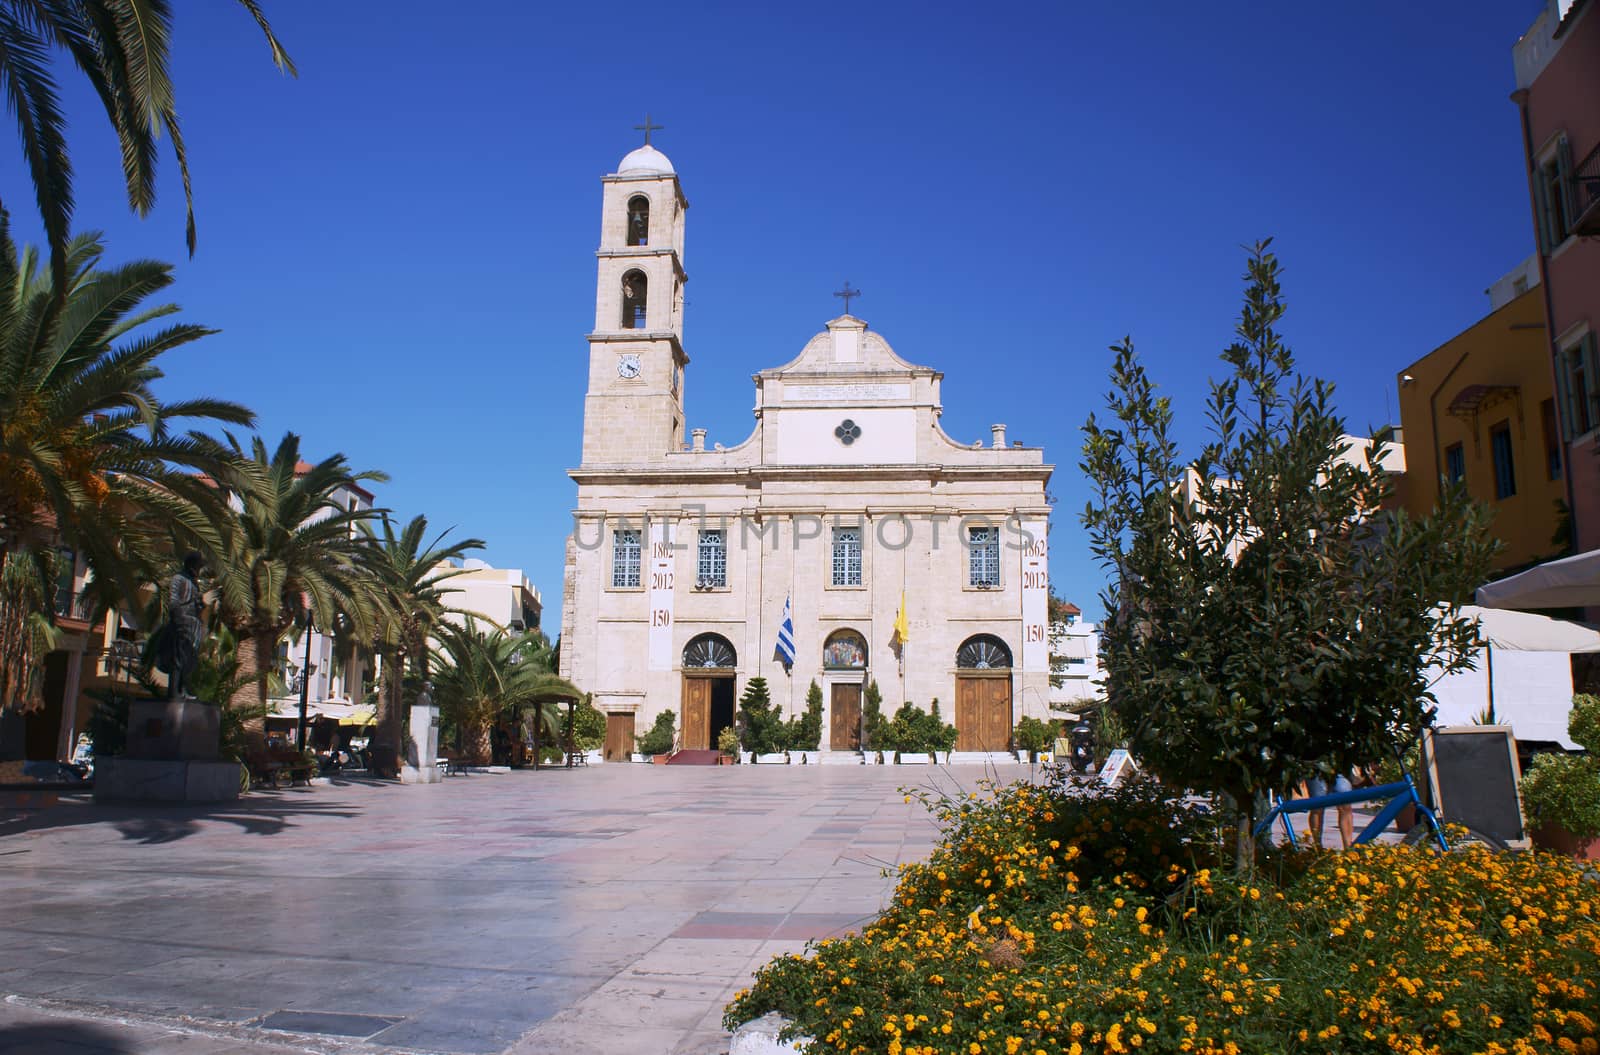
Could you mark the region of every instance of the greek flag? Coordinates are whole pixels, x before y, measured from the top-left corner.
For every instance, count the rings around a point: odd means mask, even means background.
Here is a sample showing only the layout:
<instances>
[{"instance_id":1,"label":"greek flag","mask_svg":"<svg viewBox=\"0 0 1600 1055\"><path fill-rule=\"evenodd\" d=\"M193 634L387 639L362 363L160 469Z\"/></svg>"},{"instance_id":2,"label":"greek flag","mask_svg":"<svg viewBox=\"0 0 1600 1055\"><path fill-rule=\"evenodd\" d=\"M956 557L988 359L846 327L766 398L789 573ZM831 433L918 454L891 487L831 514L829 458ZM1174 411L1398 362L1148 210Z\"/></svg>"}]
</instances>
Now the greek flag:
<instances>
[{"instance_id":1,"label":"greek flag","mask_svg":"<svg viewBox=\"0 0 1600 1055\"><path fill-rule=\"evenodd\" d=\"M790 598L786 597L782 618L778 631L775 655L786 667L792 667L796 656Z\"/></svg>"}]
</instances>

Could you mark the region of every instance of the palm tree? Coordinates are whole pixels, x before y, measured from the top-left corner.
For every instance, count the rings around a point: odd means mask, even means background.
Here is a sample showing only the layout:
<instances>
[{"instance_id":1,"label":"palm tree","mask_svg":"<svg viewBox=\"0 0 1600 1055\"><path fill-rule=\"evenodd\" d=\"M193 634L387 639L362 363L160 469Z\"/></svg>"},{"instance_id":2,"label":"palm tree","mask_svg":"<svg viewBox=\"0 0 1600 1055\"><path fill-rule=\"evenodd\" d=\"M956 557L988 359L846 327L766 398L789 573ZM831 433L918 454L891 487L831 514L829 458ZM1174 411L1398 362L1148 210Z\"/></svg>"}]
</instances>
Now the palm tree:
<instances>
[{"instance_id":1,"label":"palm tree","mask_svg":"<svg viewBox=\"0 0 1600 1055\"><path fill-rule=\"evenodd\" d=\"M50 59L55 48L67 53L98 95L118 139L130 207L142 217L154 206L157 145L162 134L170 136L186 199L186 238L191 256L196 248L193 203L185 142L181 133L170 72L172 13L169 0L0 0L0 84L17 119L23 154L34 187L58 285L65 281L64 261L73 208L72 172ZM296 71L255 0L238 0L264 32L275 65L292 76Z\"/></svg>"},{"instance_id":2,"label":"palm tree","mask_svg":"<svg viewBox=\"0 0 1600 1055\"><path fill-rule=\"evenodd\" d=\"M461 728L466 735L468 756L481 761L489 757L491 749L490 729L497 718L507 709L530 705L537 707L535 719L554 734L558 721L553 703L538 702L537 697L555 684L570 688L538 661L537 640L511 634L491 622L485 629L470 615L463 626L441 624L438 628L439 647L435 655L441 661L433 678L442 718Z\"/></svg>"},{"instance_id":3,"label":"palm tree","mask_svg":"<svg viewBox=\"0 0 1600 1055\"><path fill-rule=\"evenodd\" d=\"M153 493L166 490L187 472L218 472L231 459L226 447L196 432L174 432L171 423L186 420L251 425L253 414L235 403L206 398L163 404L151 386L164 376L158 362L164 353L215 332L195 324L177 323L149 331L147 324L178 312L177 305L144 303L173 283L171 265L140 260L100 270L104 248L97 234L79 235L66 248L67 280L61 293L30 246L18 253L9 236L7 217L0 209L0 552L5 588L0 600L0 706L19 706L30 700L49 635L40 633L50 620L50 603L30 583L53 583L50 540L54 535L84 557L101 589L114 582L123 596L131 596L142 577L137 569L150 535L131 519Z\"/></svg>"},{"instance_id":4,"label":"palm tree","mask_svg":"<svg viewBox=\"0 0 1600 1055\"><path fill-rule=\"evenodd\" d=\"M384 514L376 531L370 522L361 526L377 551L376 564L380 573L383 602L379 610L375 646L383 661L378 725L374 742L399 754L403 682L407 665L425 668L428 654L428 639L445 615L444 593L453 592L441 584L465 571L449 563L485 546L483 541L473 537L445 545L448 528L426 543L427 517L415 516L397 535L393 521Z\"/></svg>"},{"instance_id":5,"label":"palm tree","mask_svg":"<svg viewBox=\"0 0 1600 1055\"><path fill-rule=\"evenodd\" d=\"M288 432L272 452L255 436L248 455L234 442L238 463L226 469L215 482L198 479L180 480L170 513L199 545L214 578L217 618L238 638L238 659L247 681L229 705L265 707L278 643L286 630L308 612L319 625L330 627L343 617L364 637L371 635L383 598L377 554L358 527L382 511L345 509L334 499L335 490L359 481L388 479L379 471L352 472L341 453L313 465L300 462L300 437Z\"/></svg>"}]
</instances>

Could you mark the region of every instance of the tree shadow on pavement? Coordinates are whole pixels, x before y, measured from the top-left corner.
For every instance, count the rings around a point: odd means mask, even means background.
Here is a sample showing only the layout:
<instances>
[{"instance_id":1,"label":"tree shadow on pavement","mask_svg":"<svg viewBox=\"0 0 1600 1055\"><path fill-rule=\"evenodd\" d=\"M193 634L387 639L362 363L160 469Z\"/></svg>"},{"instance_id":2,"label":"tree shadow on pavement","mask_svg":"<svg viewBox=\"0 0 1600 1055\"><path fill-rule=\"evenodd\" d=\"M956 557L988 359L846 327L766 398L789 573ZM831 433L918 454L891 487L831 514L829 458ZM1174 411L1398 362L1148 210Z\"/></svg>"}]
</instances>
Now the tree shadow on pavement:
<instances>
[{"instance_id":1,"label":"tree shadow on pavement","mask_svg":"<svg viewBox=\"0 0 1600 1055\"><path fill-rule=\"evenodd\" d=\"M69 827L104 825L115 828L127 840L144 844L171 843L198 832L207 824L232 824L247 834L271 836L295 827L298 819L316 817L355 818L362 812L357 808L320 803L300 796L254 795L233 802L198 805L170 805L158 803L98 803L88 799L63 799L55 805L41 808L0 812L0 840L20 834Z\"/></svg>"},{"instance_id":2,"label":"tree shadow on pavement","mask_svg":"<svg viewBox=\"0 0 1600 1055\"><path fill-rule=\"evenodd\" d=\"M0 1055L134 1055L137 1049L127 1039L104 1027L71 1022L0 1026Z\"/></svg>"}]
</instances>

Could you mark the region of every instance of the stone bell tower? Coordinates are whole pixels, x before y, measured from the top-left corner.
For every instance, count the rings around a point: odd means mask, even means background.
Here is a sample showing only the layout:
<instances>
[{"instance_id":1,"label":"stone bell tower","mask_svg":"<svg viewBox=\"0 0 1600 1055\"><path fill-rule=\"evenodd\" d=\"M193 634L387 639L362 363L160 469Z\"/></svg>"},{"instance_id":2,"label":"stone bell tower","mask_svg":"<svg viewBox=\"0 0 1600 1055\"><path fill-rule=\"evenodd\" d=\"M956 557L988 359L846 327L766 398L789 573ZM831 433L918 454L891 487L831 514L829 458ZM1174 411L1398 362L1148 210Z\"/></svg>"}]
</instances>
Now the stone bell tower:
<instances>
[{"instance_id":1,"label":"stone bell tower","mask_svg":"<svg viewBox=\"0 0 1600 1055\"><path fill-rule=\"evenodd\" d=\"M582 466L649 463L683 449L683 373L688 360L682 346L682 316L686 276L682 261L686 202L670 159L649 144L650 123L646 119L646 144L624 156L616 173L603 177L602 231L599 249L595 324L589 336L590 363L582 449Z\"/></svg>"}]
</instances>

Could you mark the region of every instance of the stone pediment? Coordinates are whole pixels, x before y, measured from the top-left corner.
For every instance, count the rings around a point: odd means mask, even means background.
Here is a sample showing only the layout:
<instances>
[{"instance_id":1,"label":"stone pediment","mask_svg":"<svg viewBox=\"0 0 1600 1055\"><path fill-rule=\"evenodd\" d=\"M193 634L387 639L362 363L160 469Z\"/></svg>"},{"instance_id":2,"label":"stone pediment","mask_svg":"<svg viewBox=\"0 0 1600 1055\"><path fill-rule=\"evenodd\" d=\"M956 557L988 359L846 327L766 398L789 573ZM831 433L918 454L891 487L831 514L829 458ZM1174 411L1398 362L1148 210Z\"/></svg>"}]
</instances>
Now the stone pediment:
<instances>
[{"instance_id":1,"label":"stone pediment","mask_svg":"<svg viewBox=\"0 0 1600 1055\"><path fill-rule=\"evenodd\" d=\"M872 394L871 385L893 384L895 380L922 377L938 380L943 376L930 368L911 363L898 356L882 336L870 330L864 321L848 314L829 321L825 330L812 338L797 357L782 366L761 371L756 377L758 384L775 380L786 382L786 388L809 385L820 388L854 385L870 386L862 390L863 399L908 398L882 393ZM840 393L815 393L823 400L840 398Z\"/></svg>"}]
</instances>

